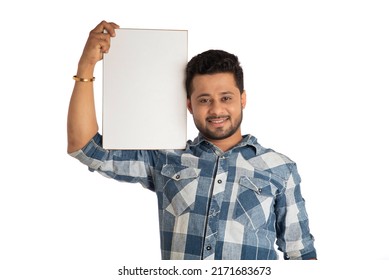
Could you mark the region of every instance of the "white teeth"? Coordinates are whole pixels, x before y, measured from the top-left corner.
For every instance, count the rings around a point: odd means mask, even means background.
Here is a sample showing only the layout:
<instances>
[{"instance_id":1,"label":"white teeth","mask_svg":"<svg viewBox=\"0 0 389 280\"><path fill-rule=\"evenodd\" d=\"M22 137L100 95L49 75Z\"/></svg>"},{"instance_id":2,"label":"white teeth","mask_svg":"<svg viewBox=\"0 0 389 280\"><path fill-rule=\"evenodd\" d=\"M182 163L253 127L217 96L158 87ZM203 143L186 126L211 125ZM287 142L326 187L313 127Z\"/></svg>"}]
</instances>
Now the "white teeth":
<instances>
[{"instance_id":1,"label":"white teeth","mask_svg":"<svg viewBox=\"0 0 389 280\"><path fill-rule=\"evenodd\" d=\"M226 118L222 118L224 119L212 119L210 120L213 124L214 123L218 124L223 122L227 119Z\"/></svg>"}]
</instances>

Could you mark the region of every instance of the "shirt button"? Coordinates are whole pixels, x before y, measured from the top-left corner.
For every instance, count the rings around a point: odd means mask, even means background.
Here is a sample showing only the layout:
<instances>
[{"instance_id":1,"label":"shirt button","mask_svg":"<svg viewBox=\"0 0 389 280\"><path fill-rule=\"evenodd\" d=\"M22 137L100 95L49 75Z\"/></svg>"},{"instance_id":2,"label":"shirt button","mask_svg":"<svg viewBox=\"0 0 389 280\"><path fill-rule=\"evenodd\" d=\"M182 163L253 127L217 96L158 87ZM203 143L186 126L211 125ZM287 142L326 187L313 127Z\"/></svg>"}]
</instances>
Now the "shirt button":
<instances>
[{"instance_id":1,"label":"shirt button","mask_svg":"<svg viewBox=\"0 0 389 280\"><path fill-rule=\"evenodd\" d=\"M217 212L213 209L211 209L209 213L209 215L214 217L217 216Z\"/></svg>"},{"instance_id":2,"label":"shirt button","mask_svg":"<svg viewBox=\"0 0 389 280\"><path fill-rule=\"evenodd\" d=\"M220 185L222 182L222 180L220 179L217 181Z\"/></svg>"},{"instance_id":3,"label":"shirt button","mask_svg":"<svg viewBox=\"0 0 389 280\"><path fill-rule=\"evenodd\" d=\"M180 179L180 175L176 175L175 177L176 179Z\"/></svg>"},{"instance_id":4,"label":"shirt button","mask_svg":"<svg viewBox=\"0 0 389 280\"><path fill-rule=\"evenodd\" d=\"M212 249L212 248L209 244L206 248L208 251Z\"/></svg>"}]
</instances>

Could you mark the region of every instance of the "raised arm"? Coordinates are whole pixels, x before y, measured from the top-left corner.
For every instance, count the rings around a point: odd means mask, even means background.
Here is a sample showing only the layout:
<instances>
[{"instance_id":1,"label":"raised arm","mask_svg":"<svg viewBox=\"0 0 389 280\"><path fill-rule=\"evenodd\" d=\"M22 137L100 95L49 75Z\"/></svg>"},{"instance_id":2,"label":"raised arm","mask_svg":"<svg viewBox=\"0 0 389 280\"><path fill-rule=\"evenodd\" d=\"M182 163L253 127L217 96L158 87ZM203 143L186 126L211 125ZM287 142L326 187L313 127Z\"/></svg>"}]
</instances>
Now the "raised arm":
<instances>
[{"instance_id":1,"label":"raised arm","mask_svg":"<svg viewBox=\"0 0 389 280\"><path fill-rule=\"evenodd\" d=\"M93 85L93 81L78 81L76 80L70 101L68 113L67 127L68 143L67 151L70 153L80 149L97 133L98 129L94 102ZM116 24L103 21L90 32L90 33L82 54L78 64L77 78L89 80L93 78L94 70L96 63L102 59L104 53L108 52L110 45L110 39L115 36L115 29L120 27Z\"/></svg>"}]
</instances>

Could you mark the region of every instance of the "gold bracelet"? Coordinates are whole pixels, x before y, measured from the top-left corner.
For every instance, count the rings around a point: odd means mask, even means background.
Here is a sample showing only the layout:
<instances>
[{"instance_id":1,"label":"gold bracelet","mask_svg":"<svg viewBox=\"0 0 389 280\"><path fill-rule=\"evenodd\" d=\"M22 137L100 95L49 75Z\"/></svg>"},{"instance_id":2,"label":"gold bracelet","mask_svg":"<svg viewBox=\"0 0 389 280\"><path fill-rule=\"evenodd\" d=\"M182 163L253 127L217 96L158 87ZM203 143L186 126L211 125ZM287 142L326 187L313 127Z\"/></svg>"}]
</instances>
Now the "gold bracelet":
<instances>
[{"instance_id":1,"label":"gold bracelet","mask_svg":"<svg viewBox=\"0 0 389 280\"><path fill-rule=\"evenodd\" d=\"M95 81L95 77L89 78L81 78L75 75L74 77L73 75L73 79L76 81L81 82L91 82Z\"/></svg>"}]
</instances>

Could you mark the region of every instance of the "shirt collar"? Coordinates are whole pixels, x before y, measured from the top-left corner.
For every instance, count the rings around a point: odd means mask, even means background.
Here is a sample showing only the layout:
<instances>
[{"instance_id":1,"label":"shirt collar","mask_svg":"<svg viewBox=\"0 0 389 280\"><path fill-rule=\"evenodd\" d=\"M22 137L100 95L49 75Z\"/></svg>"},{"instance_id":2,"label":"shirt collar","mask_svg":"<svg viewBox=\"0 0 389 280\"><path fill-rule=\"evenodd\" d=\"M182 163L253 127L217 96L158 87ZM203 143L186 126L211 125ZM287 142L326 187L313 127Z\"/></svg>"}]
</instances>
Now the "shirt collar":
<instances>
[{"instance_id":1,"label":"shirt collar","mask_svg":"<svg viewBox=\"0 0 389 280\"><path fill-rule=\"evenodd\" d=\"M247 135L243 135L241 142L240 142L234 147L231 150L241 147L247 146L252 147L255 151L257 156L258 154L259 156L261 149L262 151L262 146L258 143L256 137L252 135L248 134ZM207 145L207 146L211 145L215 147L216 148L213 144L204 138L203 135L199 134L198 135L193 141L188 141L188 145L192 147L194 147L202 145Z\"/></svg>"}]
</instances>

